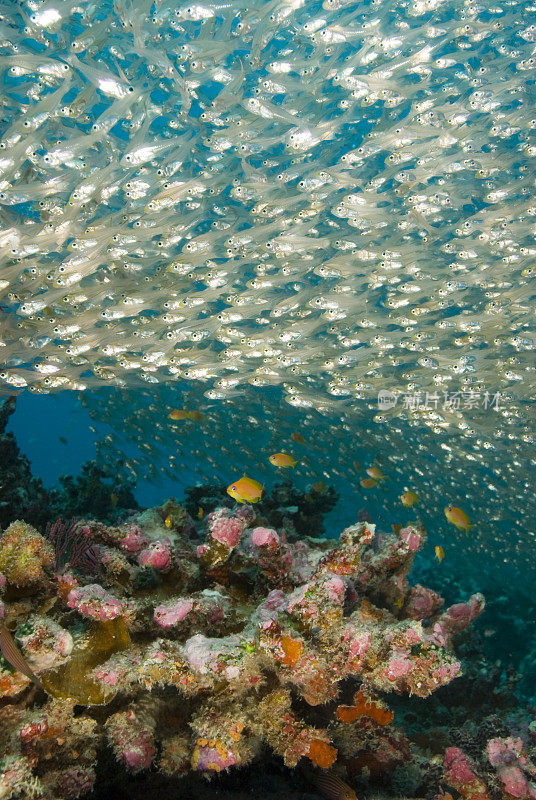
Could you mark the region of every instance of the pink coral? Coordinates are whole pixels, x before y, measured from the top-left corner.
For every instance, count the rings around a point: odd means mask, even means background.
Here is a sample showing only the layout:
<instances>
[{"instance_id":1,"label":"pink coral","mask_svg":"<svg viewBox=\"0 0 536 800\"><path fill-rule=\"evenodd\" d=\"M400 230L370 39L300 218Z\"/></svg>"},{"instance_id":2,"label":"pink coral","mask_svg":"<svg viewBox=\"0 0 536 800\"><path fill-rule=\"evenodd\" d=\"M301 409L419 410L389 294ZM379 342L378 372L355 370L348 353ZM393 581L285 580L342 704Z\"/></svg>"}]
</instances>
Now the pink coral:
<instances>
[{"instance_id":1,"label":"pink coral","mask_svg":"<svg viewBox=\"0 0 536 800\"><path fill-rule=\"evenodd\" d=\"M234 548L238 545L241 534L243 530L243 524L239 521L232 518L222 517L216 521L210 531L212 538L219 542L227 545L232 548Z\"/></svg>"},{"instance_id":2,"label":"pink coral","mask_svg":"<svg viewBox=\"0 0 536 800\"><path fill-rule=\"evenodd\" d=\"M412 661L408 658L393 658L388 664L386 670L386 674L390 681L406 676L412 670L413 666Z\"/></svg>"},{"instance_id":3,"label":"pink coral","mask_svg":"<svg viewBox=\"0 0 536 800\"><path fill-rule=\"evenodd\" d=\"M399 533L399 541L405 545L411 551L416 551L420 548L421 544L421 536L410 526L402 529Z\"/></svg>"},{"instance_id":4,"label":"pink coral","mask_svg":"<svg viewBox=\"0 0 536 800\"><path fill-rule=\"evenodd\" d=\"M488 741L487 746L488 759L497 771L497 777L502 785L504 794L513 798L521 798L529 800L536 798L536 794L523 772L523 767L534 774L534 769L523 753L523 741L519 738L508 737L506 738L495 738Z\"/></svg>"},{"instance_id":5,"label":"pink coral","mask_svg":"<svg viewBox=\"0 0 536 800\"><path fill-rule=\"evenodd\" d=\"M171 565L171 561L170 542L168 538L162 540L158 540L152 543L139 554L138 561L141 566L149 566L158 571L167 571Z\"/></svg>"},{"instance_id":6,"label":"pink coral","mask_svg":"<svg viewBox=\"0 0 536 800\"><path fill-rule=\"evenodd\" d=\"M136 554L149 543L149 539L143 535L138 526L131 526L127 531L125 536L120 540L119 545L122 550L129 555L134 555Z\"/></svg>"},{"instance_id":7,"label":"pink coral","mask_svg":"<svg viewBox=\"0 0 536 800\"><path fill-rule=\"evenodd\" d=\"M193 602L186 598L180 598L164 604L161 604L155 608L154 616L155 622L162 627L170 627L182 621L193 608Z\"/></svg>"},{"instance_id":8,"label":"pink coral","mask_svg":"<svg viewBox=\"0 0 536 800\"><path fill-rule=\"evenodd\" d=\"M324 582L323 588L326 592L329 600L335 603L341 603L343 600L346 587L346 583L339 577L334 575Z\"/></svg>"},{"instance_id":9,"label":"pink coral","mask_svg":"<svg viewBox=\"0 0 536 800\"><path fill-rule=\"evenodd\" d=\"M411 588L404 608L404 612L409 618L417 620L422 620L432 616L439 610L444 601L436 592L418 584Z\"/></svg>"},{"instance_id":10,"label":"pink coral","mask_svg":"<svg viewBox=\"0 0 536 800\"><path fill-rule=\"evenodd\" d=\"M457 790L464 800L489 800L489 793L486 785L476 772L476 768L463 751L455 747L450 747L445 751L444 766L444 777L447 784Z\"/></svg>"},{"instance_id":11,"label":"pink coral","mask_svg":"<svg viewBox=\"0 0 536 800\"><path fill-rule=\"evenodd\" d=\"M251 536L252 543L258 547L264 547L271 550L275 550L278 546L280 542L279 536L275 530L261 527L258 527L253 529Z\"/></svg>"},{"instance_id":12,"label":"pink coral","mask_svg":"<svg viewBox=\"0 0 536 800\"><path fill-rule=\"evenodd\" d=\"M441 633L444 637L448 637L458 633L466 629L483 611L485 604L484 597L479 593L472 595L467 603L461 603L452 605L441 615L437 621L437 633ZM434 635L436 635L436 629L434 626Z\"/></svg>"},{"instance_id":13,"label":"pink coral","mask_svg":"<svg viewBox=\"0 0 536 800\"><path fill-rule=\"evenodd\" d=\"M155 750L152 729L137 716L133 710L113 714L106 722L106 728L116 753L129 769L136 772L149 767L154 756Z\"/></svg>"},{"instance_id":14,"label":"pink coral","mask_svg":"<svg viewBox=\"0 0 536 800\"><path fill-rule=\"evenodd\" d=\"M67 604L70 608L74 608L81 614L86 617L100 621L111 620L123 614L124 608L124 604L98 584L90 584L85 586L71 589L67 597Z\"/></svg>"},{"instance_id":15,"label":"pink coral","mask_svg":"<svg viewBox=\"0 0 536 800\"><path fill-rule=\"evenodd\" d=\"M477 778L467 757L459 748L451 747L445 751L444 765L445 775L445 779L449 784L455 788L470 784Z\"/></svg>"}]
</instances>

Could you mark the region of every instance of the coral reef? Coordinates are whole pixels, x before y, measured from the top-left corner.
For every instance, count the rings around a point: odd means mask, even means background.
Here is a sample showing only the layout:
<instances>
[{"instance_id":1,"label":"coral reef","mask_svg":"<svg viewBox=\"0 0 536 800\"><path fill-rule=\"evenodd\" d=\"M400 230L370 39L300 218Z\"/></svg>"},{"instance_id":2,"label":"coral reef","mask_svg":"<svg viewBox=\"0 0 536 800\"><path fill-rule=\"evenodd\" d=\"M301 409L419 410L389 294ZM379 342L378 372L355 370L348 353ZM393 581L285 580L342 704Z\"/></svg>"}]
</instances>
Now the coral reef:
<instances>
[{"instance_id":1,"label":"coral reef","mask_svg":"<svg viewBox=\"0 0 536 800\"><path fill-rule=\"evenodd\" d=\"M0 729L5 757L0 763L0 798L17 797L23 785L45 800L80 797L90 789L98 773L97 750L112 752L122 769L138 774L151 767L166 776L211 775L244 766L271 752L290 768L304 762L319 770L343 769L349 778L380 775L410 762L410 745L383 696L390 693L426 698L460 674L461 665L452 648L452 636L465 629L484 608L480 594L441 612L443 601L436 593L408 585L408 572L427 535L421 527L408 526L390 534L377 534L374 525L363 521L345 529L337 542L309 537L289 541L286 530L269 527L261 509L247 505L217 508L202 519L203 538L198 539L190 516L170 500L164 506L143 512L116 526L86 520L84 527L100 556L91 575L78 563L57 563L50 544L23 522L25 540L40 544L31 548L33 572L26 592L10 559L3 584L5 622L31 669L39 676L48 697L5 661L0 662L0 692L9 701L0 708ZM13 535L10 528L0 539L0 553L9 551ZM505 759L497 747L492 757Z\"/></svg>"},{"instance_id":2,"label":"coral reef","mask_svg":"<svg viewBox=\"0 0 536 800\"><path fill-rule=\"evenodd\" d=\"M256 512L266 525L272 528L284 527L289 541L305 536L319 537L324 535L323 517L335 507L339 496L333 487L320 482L313 484L303 491L294 486L291 481L287 480L274 485L270 492L264 493L262 499L256 506ZM192 517L196 517L200 508L206 513L214 511L218 507L234 508L234 502L227 493L224 485L205 484L185 488L185 508Z\"/></svg>"}]
</instances>

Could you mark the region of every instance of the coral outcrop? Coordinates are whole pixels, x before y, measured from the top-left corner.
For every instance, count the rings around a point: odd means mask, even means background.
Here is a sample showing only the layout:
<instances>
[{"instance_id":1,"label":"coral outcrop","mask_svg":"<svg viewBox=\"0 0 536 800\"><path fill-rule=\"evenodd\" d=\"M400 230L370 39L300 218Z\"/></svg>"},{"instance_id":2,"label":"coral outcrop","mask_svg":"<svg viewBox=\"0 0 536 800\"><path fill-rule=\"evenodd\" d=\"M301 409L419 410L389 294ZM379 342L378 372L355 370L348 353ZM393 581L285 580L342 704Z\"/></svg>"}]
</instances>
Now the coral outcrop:
<instances>
[{"instance_id":1,"label":"coral outcrop","mask_svg":"<svg viewBox=\"0 0 536 800\"><path fill-rule=\"evenodd\" d=\"M289 479L275 484L270 491L265 491L261 500L256 507L257 511L272 528L284 527L288 538L292 540L305 536L319 537L325 535L323 519L335 506L339 497L333 486L327 486L321 481L310 485L304 490L298 489ZM186 488L185 508L194 519L200 510L207 513L222 507L233 508L234 502L227 493L225 485L204 484Z\"/></svg>"},{"instance_id":2,"label":"coral outcrop","mask_svg":"<svg viewBox=\"0 0 536 800\"><path fill-rule=\"evenodd\" d=\"M416 553L425 543L425 530L411 525L393 533L380 533L366 520L346 528L337 541L305 537L291 542L284 529L274 530L253 506L220 507L206 515L196 530L190 517L174 503L132 516L127 523L115 527L86 520L84 534L96 552L90 573L82 564L62 563L53 557L49 543L25 525L25 535L42 546L32 548L32 590L26 594L11 561L3 585L4 620L31 669L37 674L48 696L4 661L0 661L0 693L11 701L0 708L0 751L8 754L0 763L0 800L19 796L24 785L46 800L80 797L94 785L97 748L109 750L126 771L139 772L152 767L166 775L181 776L194 772L208 775L246 765L271 750L290 768L302 761L323 771L342 764L348 776L396 767L409 759L409 745L390 708L388 695L408 693L424 699L460 674L461 666L451 646L452 636L467 627L484 608L480 594L442 611L443 599L421 586L410 587L407 577ZM10 549L13 534L10 528L0 538L0 555ZM507 757L497 744L490 755L501 765Z\"/></svg>"}]
</instances>

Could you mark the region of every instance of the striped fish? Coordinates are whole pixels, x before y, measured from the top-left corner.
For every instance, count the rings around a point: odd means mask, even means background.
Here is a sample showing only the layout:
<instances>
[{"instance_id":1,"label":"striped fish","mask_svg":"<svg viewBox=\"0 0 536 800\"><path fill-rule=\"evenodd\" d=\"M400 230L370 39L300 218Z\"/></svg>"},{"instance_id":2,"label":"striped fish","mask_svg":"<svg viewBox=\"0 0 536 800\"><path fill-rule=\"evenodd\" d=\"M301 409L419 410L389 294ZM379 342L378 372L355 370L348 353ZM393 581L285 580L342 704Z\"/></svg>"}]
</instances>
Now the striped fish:
<instances>
[{"instance_id":1,"label":"striped fish","mask_svg":"<svg viewBox=\"0 0 536 800\"><path fill-rule=\"evenodd\" d=\"M0 649L3 655L10 665L16 670L22 673L35 683L39 688L43 689L42 683L39 679L33 672L15 642L10 632L4 623L0 622Z\"/></svg>"},{"instance_id":2,"label":"striped fish","mask_svg":"<svg viewBox=\"0 0 536 800\"><path fill-rule=\"evenodd\" d=\"M328 800L357 800L354 790L344 781L338 776L333 774L326 773L315 775L314 780L316 786L322 795Z\"/></svg>"}]
</instances>

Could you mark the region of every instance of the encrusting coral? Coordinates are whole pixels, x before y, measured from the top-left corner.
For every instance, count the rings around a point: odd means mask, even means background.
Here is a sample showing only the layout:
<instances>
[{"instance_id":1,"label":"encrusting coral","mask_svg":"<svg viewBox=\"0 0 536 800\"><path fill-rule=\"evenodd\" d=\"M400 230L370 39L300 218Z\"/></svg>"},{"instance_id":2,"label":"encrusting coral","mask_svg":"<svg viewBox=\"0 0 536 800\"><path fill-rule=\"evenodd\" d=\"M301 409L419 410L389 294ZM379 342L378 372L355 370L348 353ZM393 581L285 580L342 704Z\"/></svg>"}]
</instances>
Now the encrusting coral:
<instances>
[{"instance_id":1,"label":"encrusting coral","mask_svg":"<svg viewBox=\"0 0 536 800\"><path fill-rule=\"evenodd\" d=\"M452 635L466 628L484 608L480 594L441 613L442 598L420 586L411 589L406 579L415 555L425 542L425 530L411 525L391 534L380 534L366 521L345 528L338 541L307 538L289 542L285 530L273 530L252 506L216 509L200 522L205 538L198 538L193 521L179 506L169 504L140 513L116 528L94 521L81 523L94 544L95 562L90 575L68 563L56 574L50 544L26 526L23 540L41 543L32 549L32 590L24 594L16 562L6 556L1 613L25 659L44 685L48 698L5 660L0 661L0 693L11 701L0 708L0 752L8 754L0 763L0 800L31 792L48 800L80 797L94 785L97 748L103 743L128 770L135 772L155 766L167 775L184 775L193 770L207 775L250 763L268 747L293 768L302 758L321 770L345 763L349 775L382 761L396 766L407 758L408 742L395 726L383 693L409 693L424 698L460 674L460 665L450 646ZM0 557L9 551L14 533L10 527L0 539Z\"/></svg>"}]
</instances>

